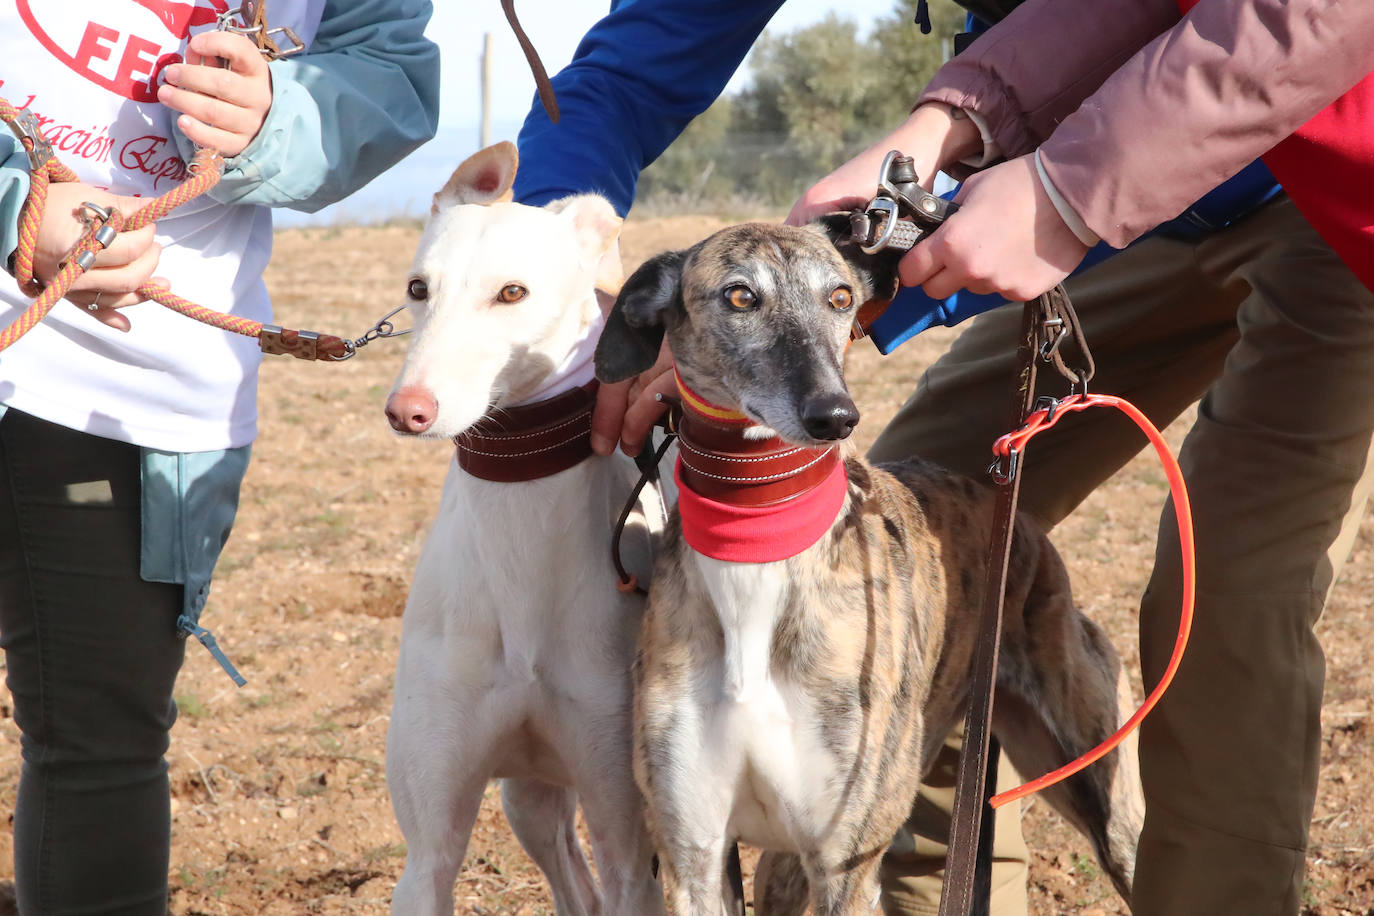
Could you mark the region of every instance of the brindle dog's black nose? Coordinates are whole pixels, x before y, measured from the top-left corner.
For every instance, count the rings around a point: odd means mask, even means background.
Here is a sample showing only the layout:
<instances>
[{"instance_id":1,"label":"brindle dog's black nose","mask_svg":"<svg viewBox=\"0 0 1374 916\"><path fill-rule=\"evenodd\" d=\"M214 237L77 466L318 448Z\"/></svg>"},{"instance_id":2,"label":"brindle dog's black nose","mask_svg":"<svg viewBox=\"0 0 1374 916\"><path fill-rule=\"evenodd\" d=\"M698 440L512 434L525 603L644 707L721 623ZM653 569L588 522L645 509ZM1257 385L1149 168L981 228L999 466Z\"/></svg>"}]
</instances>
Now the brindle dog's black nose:
<instances>
[{"instance_id":1,"label":"brindle dog's black nose","mask_svg":"<svg viewBox=\"0 0 1374 916\"><path fill-rule=\"evenodd\" d=\"M811 398L801 405L800 416L802 424L807 433L817 440L839 440L847 437L859 420L859 412L851 399L842 393Z\"/></svg>"}]
</instances>

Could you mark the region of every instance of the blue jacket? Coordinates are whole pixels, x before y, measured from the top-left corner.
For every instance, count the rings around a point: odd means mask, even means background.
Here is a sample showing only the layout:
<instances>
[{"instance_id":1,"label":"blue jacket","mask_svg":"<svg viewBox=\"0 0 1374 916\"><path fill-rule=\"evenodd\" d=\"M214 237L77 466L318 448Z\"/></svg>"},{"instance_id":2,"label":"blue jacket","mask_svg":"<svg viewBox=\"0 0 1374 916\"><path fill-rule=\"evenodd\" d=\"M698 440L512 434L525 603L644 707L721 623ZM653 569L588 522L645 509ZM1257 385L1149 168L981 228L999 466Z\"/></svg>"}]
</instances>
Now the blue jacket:
<instances>
[{"instance_id":1,"label":"blue jacket","mask_svg":"<svg viewBox=\"0 0 1374 916\"><path fill-rule=\"evenodd\" d=\"M570 194L593 191L603 194L623 217L633 204L639 173L657 158L684 129L719 96L783 0L612 0L611 12L587 32L570 63L551 80L562 112L559 125L551 124L539 103L534 105L519 135L520 163L514 186L516 200L538 206Z\"/></svg>"},{"instance_id":2,"label":"blue jacket","mask_svg":"<svg viewBox=\"0 0 1374 916\"><path fill-rule=\"evenodd\" d=\"M562 112L561 124L552 125L539 104L534 104L519 136L520 164L514 187L516 200L537 206L573 193L599 192L624 216L633 204L638 176L721 93L782 0L613 0L609 14L587 31L570 64L552 79ZM1002 298L963 292L946 300L933 300L918 288L901 290L892 306L872 328L873 340L885 354L928 326L955 324L1005 302ZM1195 238L1223 227L1281 192L1271 174L1258 161L1155 232L1183 238ZM1087 256L1079 271L1100 262L1116 251L1102 243Z\"/></svg>"}]
</instances>

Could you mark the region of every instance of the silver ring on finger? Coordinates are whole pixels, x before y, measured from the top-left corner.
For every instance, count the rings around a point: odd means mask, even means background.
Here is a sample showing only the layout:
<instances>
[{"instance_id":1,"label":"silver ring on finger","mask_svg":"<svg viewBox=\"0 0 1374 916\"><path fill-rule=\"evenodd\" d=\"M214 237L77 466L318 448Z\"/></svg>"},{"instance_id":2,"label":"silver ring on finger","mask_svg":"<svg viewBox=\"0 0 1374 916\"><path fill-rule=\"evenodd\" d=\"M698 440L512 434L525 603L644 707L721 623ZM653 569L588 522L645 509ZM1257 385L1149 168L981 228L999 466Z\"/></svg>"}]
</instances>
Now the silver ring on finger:
<instances>
[{"instance_id":1,"label":"silver ring on finger","mask_svg":"<svg viewBox=\"0 0 1374 916\"><path fill-rule=\"evenodd\" d=\"M87 307L90 312L95 312L99 310L99 301L101 293L97 291L94 301L90 303Z\"/></svg>"}]
</instances>

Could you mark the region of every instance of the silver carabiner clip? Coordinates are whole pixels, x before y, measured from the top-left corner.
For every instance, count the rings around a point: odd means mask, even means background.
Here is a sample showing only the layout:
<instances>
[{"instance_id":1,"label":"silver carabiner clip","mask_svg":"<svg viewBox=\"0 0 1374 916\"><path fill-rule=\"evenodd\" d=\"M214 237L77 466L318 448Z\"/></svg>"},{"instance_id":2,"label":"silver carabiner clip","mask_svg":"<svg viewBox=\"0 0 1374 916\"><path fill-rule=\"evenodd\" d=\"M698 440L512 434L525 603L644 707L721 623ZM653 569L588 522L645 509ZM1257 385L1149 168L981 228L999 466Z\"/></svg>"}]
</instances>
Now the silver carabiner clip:
<instances>
[{"instance_id":1,"label":"silver carabiner clip","mask_svg":"<svg viewBox=\"0 0 1374 916\"><path fill-rule=\"evenodd\" d=\"M876 197L867 204L866 211L871 214L875 213L885 216L880 231L872 243L860 246L861 251L866 254L874 254L886 248L891 240L898 221L898 208L895 200L885 197Z\"/></svg>"}]
</instances>

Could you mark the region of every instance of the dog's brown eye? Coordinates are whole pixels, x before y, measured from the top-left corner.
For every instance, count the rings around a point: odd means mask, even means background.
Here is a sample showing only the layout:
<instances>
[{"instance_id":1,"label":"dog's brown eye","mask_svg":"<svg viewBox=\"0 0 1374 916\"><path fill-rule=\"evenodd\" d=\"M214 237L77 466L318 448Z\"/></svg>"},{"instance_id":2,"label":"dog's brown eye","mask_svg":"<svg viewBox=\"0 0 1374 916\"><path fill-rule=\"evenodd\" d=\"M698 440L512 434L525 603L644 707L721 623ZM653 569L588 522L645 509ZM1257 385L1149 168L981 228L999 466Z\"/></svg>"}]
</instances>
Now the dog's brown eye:
<instances>
[{"instance_id":1,"label":"dog's brown eye","mask_svg":"<svg viewBox=\"0 0 1374 916\"><path fill-rule=\"evenodd\" d=\"M426 282L419 277L410 279L407 288L408 295L412 300L421 301L427 299L428 291Z\"/></svg>"},{"instance_id":2,"label":"dog's brown eye","mask_svg":"<svg viewBox=\"0 0 1374 916\"><path fill-rule=\"evenodd\" d=\"M508 284L502 288L498 294L498 301L508 304L515 303L520 301L527 297L528 289L518 284Z\"/></svg>"},{"instance_id":3,"label":"dog's brown eye","mask_svg":"<svg viewBox=\"0 0 1374 916\"><path fill-rule=\"evenodd\" d=\"M746 286L732 286L725 291L725 299L732 307L742 310L750 308L757 303L757 295Z\"/></svg>"},{"instance_id":4,"label":"dog's brown eye","mask_svg":"<svg viewBox=\"0 0 1374 916\"><path fill-rule=\"evenodd\" d=\"M842 287L837 287L830 295L828 300L831 307L837 310L843 310L847 309L852 305L853 299L852 293L849 289Z\"/></svg>"}]
</instances>

